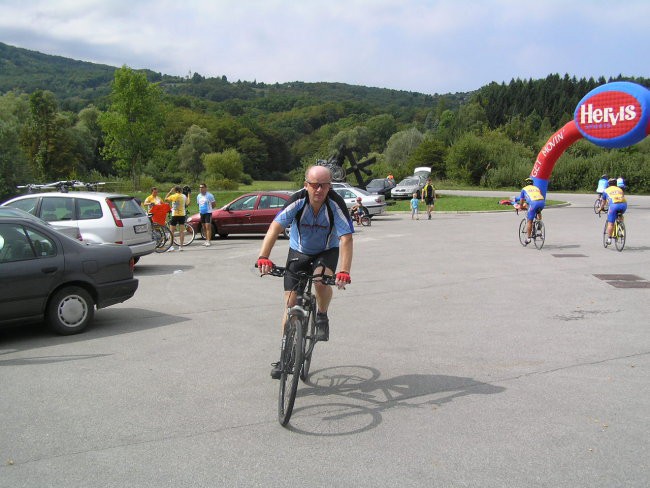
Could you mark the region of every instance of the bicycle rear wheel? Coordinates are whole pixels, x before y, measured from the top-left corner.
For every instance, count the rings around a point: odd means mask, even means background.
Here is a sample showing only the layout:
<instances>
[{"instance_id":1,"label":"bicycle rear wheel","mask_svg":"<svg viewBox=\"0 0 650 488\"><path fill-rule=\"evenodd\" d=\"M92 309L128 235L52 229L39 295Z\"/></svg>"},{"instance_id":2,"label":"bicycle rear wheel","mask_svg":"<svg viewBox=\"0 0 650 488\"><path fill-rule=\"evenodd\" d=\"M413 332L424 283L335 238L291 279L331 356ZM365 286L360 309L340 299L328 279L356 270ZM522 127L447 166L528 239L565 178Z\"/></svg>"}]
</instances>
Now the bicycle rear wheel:
<instances>
[{"instance_id":1,"label":"bicycle rear wheel","mask_svg":"<svg viewBox=\"0 0 650 488\"><path fill-rule=\"evenodd\" d=\"M544 244L545 240L545 227L544 223L540 220L536 220L533 224L533 239L535 246L538 250L541 250Z\"/></svg>"},{"instance_id":2,"label":"bicycle rear wheel","mask_svg":"<svg viewBox=\"0 0 650 488\"><path fill-rule=\"evenodd\" d=\"M362 226L370 226L371 224L371 220L369 216L365 215L363 215L360 219Z\"/></svg>"},{"instance_id":3,"label":"bicycle rear wheel","mask_svg":"<svg viewBox=\"0 0 650 488\"><path fill-rule=\"evenodd\" d=\"M519 239L522 246L526 246L527 231L526 227L527 221L525 217L520 223L519 228Z\"/></svg>"},{"instance_id":4,"label":"bicycle rear wheel","mask_svg":"<svg viewBox=\"0 0 650 488\"><path fill-rule=\"evenodd\" d=\"M195 237L195 232L193 228L190 224L186 223L184 225L184 238L183 245L188 246L194 241ZM179 232L180 226L176 226L174 234L173 239L174 244L180 246L180 234Z\"/></svg>"},{"instance_id":5,"label":"bicycle rear wheel","mask_svg":"<svg viewBox=\"0 0 650 488\"><path fill-rule=\"evenodd\" d=\"M615 230L616 235L615 244L616 248L619 252L622 251L625 246L626 236L625 226L623 222L615 222L616 229Z\"/></svg>"},{"instance_id":6,"label":"bicycle rear wheel","mask_svg":"<svg viewBox=\"0 0 650 488\"><path fill-rule=\"evenodd\" d=\"M283 338L283 344L280 363L281 371L278 402L278 419L281 425L285 426L289 421L293 410L300 374L302 368L303 352L302 321L300 317L296 316L289 316L286 323Z\"/></svg>"},{"instance_id":7,"label":"bicycle rear wheel","mask_svg":"<svg viewBox=\"0 0 650 488\"><path fill-rule=\"evenodd\" d=\"M306 382L309 374L313 350L316 342L315 340L316 330L315 322L316 310L316 300L312 295L310 300L311 304L310 309L311 311L308 318L307 327L307 331L303 339L304 343L304 355L302 368L300 373L300 377L304 383Z\"/></svg>"}]
</instances>

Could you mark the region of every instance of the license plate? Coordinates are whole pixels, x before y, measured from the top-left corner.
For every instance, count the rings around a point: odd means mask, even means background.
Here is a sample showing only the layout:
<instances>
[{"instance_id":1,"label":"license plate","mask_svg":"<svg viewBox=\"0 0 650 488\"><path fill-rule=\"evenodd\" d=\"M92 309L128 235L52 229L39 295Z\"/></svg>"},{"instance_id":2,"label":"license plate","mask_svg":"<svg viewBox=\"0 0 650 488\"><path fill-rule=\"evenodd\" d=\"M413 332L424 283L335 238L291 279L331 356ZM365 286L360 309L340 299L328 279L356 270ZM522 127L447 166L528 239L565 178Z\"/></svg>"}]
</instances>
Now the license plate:
<instances>
[{"instance_id":1,"label":"license plate","mask_svg":"<svg viewBox=\"0 0 650 488\"><path fill-rule=\"evenodd\" d=\"M148 228L149 227L145 224L140 224L142 225L138 225L134 226L134 229L135 233L143 233L147 232Z\"/></svg>"}]
</instances>

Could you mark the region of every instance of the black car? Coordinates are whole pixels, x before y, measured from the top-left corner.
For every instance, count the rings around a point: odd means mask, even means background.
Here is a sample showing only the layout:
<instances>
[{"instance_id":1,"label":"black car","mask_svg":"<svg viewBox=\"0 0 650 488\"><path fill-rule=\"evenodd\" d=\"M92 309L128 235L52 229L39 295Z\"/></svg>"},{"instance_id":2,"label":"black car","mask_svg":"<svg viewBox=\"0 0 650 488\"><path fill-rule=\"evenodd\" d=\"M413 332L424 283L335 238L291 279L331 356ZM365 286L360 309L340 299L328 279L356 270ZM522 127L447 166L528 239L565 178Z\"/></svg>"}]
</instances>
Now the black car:
<instances>
[{"instance_id":1,"label":"black car","mask_svg":"<svg viewBox=\"0 0 650 488\"><path fill-rule=\"evenodd\" d=\"M67 335L82 332L93 320L95 307L99 309L127 300L133 296L138 286L138 280L133 277L134 262L131 250L127 246L113 245L84 244L58 232L34 219L0 216L0 324L20 323L45 319L51 329L60 334Z\"/></svg>"},{"instance_id":2,"label":"black car","mask_svg":"<svg viewBox=\"0 0 650 488\"><path fill-rule=\"evenodd\" d=\"M394 179L384 178L382 179L374 179L370 181L366 187L366 191L373 194L378 194L383 195L387 200L391 195L391 191L396 185Z\"/></svg>"}]
</instances>

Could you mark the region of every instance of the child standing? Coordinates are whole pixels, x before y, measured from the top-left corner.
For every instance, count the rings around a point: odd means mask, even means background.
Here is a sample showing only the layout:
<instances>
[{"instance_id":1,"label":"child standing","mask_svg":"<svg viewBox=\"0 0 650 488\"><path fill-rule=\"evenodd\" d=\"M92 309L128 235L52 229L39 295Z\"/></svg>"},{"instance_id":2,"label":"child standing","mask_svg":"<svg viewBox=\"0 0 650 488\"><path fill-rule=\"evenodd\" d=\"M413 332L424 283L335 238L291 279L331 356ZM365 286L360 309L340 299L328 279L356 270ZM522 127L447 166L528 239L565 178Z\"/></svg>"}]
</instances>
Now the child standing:
<instances>
[{"instance_id":1,"label":"child standing","mask_svg":"<svg viewBox=\"0 0 650 488\"><path fill-rule=\"evenodd\" d=\"M411 216L412 220L414 219L419 220L419 200L417 197L417 193L413 193L412 195L412 199L410 200L411 212L412 210Z\"/></svg>"}]
</instances>

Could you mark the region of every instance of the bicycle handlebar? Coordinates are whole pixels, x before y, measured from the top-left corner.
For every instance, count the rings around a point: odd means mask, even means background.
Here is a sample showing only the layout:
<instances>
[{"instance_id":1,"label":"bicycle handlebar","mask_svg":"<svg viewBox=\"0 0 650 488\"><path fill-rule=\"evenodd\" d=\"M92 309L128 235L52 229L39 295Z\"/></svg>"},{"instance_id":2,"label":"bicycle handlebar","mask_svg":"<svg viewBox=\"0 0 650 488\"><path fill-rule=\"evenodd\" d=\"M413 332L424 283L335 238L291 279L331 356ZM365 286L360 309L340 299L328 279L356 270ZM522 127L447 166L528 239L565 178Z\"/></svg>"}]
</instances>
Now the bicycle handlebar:
<instances>
[{"instance_id":1,"label":"bicycle handlebar","mask_svg":"<svg viewBox=\"0 0 650 488\"><path fill-rule=\"evenodd\" d=\"M271 271L268 275L279 277L283 277L287 274L291 274L298 277L306 280L310 279L314 280L318 279L322 284L333 286L336 285L336 278L335 276L320 274L315 275L311 275L303 271L295 272L290 270L285 267L276 266L274 265ZM255 264L255 268L258 268L257 264Z\"/></svg>"}]
</instances>

